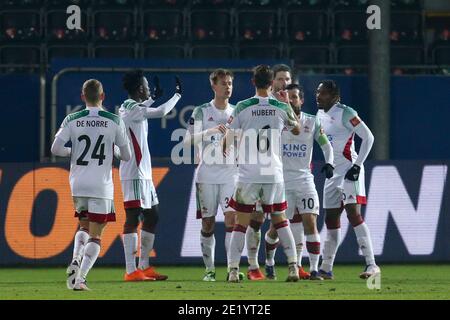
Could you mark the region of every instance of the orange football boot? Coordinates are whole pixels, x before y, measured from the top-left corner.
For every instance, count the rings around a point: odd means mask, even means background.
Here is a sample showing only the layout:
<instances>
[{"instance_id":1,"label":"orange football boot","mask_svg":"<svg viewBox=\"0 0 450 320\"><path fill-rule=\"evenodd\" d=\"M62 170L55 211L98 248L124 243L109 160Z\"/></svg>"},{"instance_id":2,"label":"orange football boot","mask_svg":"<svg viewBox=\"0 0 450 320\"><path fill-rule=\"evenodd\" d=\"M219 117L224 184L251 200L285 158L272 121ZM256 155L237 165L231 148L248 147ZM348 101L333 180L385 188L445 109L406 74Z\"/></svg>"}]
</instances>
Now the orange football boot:
<instances>
[{"instance_id":1,"label":"orange football boot","mask_svg":"<svg viewBox=\"0 0 450 320\"><path fill-rule=\"evenodd\" d=\"M124 277L124 281L130 282L133 281L153 281L157 279L155 278L146 276L142 270L138 269L137 270L129 274L125 273Z\"/></svg>"},{"instance_id":2,"label":"orange football boot","mask_svg":"<svg viewBox=\"0 0 450 320\"><path fill-rule=\"evenodd\" d=\"M265 280L266 278L262 272L261 272L259 268L258 269L250 270L248 270L247 274L247 278L250 280L254 281Z\"/></svg>"},{"instance_id":3,"label":"orange football boot","mask_svg":"<svg viewBox=\"0 0 450 320\"><path fill-rule=\"evenodd\" d=\"M145 276L153 278L157 280L158 281L162 281L168 279L168 277L167 275L163 275L157 272L156 271L153 266L152 268L151 266L143 270L142 271Z\"/></svg>"},{"instance_id":4,"label":"orange football boot","mask_svg":"<svg viewBox=\"0 0 450 320\"><path fill-rule=\"evenodd\" d=\"M305 271L302 266L299 267L299 273L298 271L299 277L300 279L305 280L310 279L310 273Z\"/></svg>"}]
</instances>

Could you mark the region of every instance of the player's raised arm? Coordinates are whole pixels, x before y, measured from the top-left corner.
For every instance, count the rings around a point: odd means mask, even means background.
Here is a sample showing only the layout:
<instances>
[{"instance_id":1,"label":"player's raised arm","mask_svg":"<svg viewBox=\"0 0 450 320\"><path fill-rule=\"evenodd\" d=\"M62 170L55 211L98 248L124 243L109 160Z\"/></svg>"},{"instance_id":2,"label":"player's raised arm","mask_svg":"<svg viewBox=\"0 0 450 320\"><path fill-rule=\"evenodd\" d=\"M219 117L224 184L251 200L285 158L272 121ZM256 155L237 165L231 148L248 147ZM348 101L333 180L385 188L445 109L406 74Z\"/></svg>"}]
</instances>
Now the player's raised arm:
<instances>
[{"instance_id":1,"label":"player's raised arm","mask_svg":"<svg viewBox=\"0 0 450 320\"><path fill-rule=\"evenodd\" d=\"M285 127L290 130L291 130L291 133L295 135L299 135L300 133L300 129L301 129L299 120L297 116L290 105L284 103L286 107L285 112L286 115L284 120L285 122Z\"/></svg>"},{"instance_id":2,"label":"player's raised arm","mask_svg":"<svg viewBox=\"0 0 450 320\"><path fill-rule=\"evenodd\" d=\"M176 75L175 80L176 84L175 89L175 93L172 98L163 104L156 108L149 108L149 106L154 103L152 102L156 99L162 94L162 90L159 86L159 79L156 85L155 92L151 98L147 100L142 103L146 107L143 111L143 116L148 119L153 118L161 118L168 114L175 106L178 101L181 97L182 90L180 78Z\"/></svg>"}]
</instances>

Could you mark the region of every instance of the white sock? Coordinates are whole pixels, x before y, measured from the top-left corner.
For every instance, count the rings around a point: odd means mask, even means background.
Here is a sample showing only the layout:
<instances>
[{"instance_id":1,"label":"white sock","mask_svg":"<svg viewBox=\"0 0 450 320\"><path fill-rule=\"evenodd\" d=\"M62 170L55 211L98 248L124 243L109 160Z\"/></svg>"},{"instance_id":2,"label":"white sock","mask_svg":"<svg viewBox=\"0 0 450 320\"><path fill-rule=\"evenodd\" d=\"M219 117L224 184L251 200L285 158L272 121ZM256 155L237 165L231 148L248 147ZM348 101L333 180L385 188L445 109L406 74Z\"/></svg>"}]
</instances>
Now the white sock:
<instances>
[{"instance_id":1,"label":"white sock","mask_svg":"<svg viewBox=\"0 0 450 320\"><path fill-rule=\"evenodd\" d=\"M241 257L245 242L245 238L246 228L240 225L236 225L232 233L230 245L229 259L228 264L229 269L235 268L239 268L240 259Z\"/></svg>"},{"instance_id":2,"label":"white sock","mask_svg":"<svg viewBox=\"0 0 450 320\"><path fill-rule=\"evenodd\" d=\"M304 234L304 230L303 223L301 222L299 223L291 223L290 226L294 239L296 246L296 250L297 254L298 262L297 261L298 266L302 266L302 256L303 250Z\"/></svg>"},{"instance_id":3,"label":"white sock","mask_svg":"<svg viewBox=\"0 0 450 320\"><path fill-rule=\"evenodd\" d=\"M259 249L260 245L261 236L261 232L259 229L257 232L250 226L247 227L246 237L247 251L247 255L249 266L249 270L254 270L259 269L258 256Z\"/></svg>"},{"instance_id":4,"label":"white sock","mask_svg":"<svg viewBox=\"0 0 450 320\"><path fill-rule=\"evenodd\" d=\"M80 229L76 234L74 239L74 243L73 256L72 260L76 260L75 259L79 262L80 262L83 255L83 250L89 238L89 236L88 232L83 229Z\"/></svg>"},{"instance_id":5,"label":"white sock","mask_svg":"<svg viewBox=\"0 0 450 320\"><path fill-rule=\"evenodd\" d=\"M288 264L297 263L297 256L295 242L292 233L291 229L289 228L289 224L287 220L282 224L278 224L276 227L279 238L284 250L285 256L286 254Z\"/></svg>"},{"instance_id":6,"label":"white sock","mask_svg":"<svg viewBox=\"0 0 450 320\"><path fill-rule=\"evenodd\" d=\"M209 237L204 237L202 233L200 236L202 254L204 263L207 271L214 271L214 265L215 245L215 237L216 236L212 235Z\"/></svg>"},{"instance_id":7,"label":"white sock","mask_svg":"<svg viewBox=\"0 0 450 320\"><path fill-rule=\"evenodd\" d=\"M97 259L100 251L100 241L98 240L94 240L90 239L87 244L86 244L82 261L80 268L79 278L86 279L88 273L93 266Z\"/></svg>"},{"instance_id":8,"label":"white sock","mask_svg":"<svg viewBox=\"0 0 450 320\"><path fill-rule=\"evenodd\" d=\"M228 259L229 250L230 248L231 237L233 228L231 226L230 228L226 228L225 237L225 247L227 259Z\"/></svg>"},{"instance_id":9,"label":"white sock","mask_svg":"<svg viewBox=\"0 0 450 320\"><path fill-rule=\"evenodd\" d=\"M354 228L354 229L357 239L358 244L364 256L366 261L366 265L368 265L375 264L375 260L374 256L372 243L369 229L365 222L364 222L359 225L355 227Z\"/></svg>"},{"instance_id":10,"label":"white sock","mask_svg":"<svg viewBox=\"0 0 450 320\"><path fill-rule=\"evenodd\" d=\"M265 244L266 254L266 259L265 264L268 266L274 266L275 264L274 258L276 251L276 249L279 243L279 238L275 239L270 238L268 234L268 232L266 232L265 237L266 246Z\"/></svg>"},{"instance_id":11,"label":"white sock","mask_svg":"<svg viewBox=\"0 0 450 320\"><path fill-rule=\"evenodd\" d=\"M141 241L140 251L139 264L139 268L143 270L149 267L149 256L151 251L152 251L154 243L155 235L154 233L151 233L141 229L140 239Z\"/></svg>"},{"instance_id":12,"label":"white sock","mask_svg":"<svg viewBox=\"0 0 450 320\"><path fill-rule=\"evenodd\" d=\"M309 254L310 266L310 271L318 271L318 266L320 255L320 235L317 233L318 234L306 235L306 244L307 250Z\"/></svg>"},{"instance_id":13,"label":"white sock","mask_svg":"<svg viewBox=\"0 0 450 320\"><path fill-rule=\"evenodd\" d=\"M337 250L339 246L341 239L341 235L340 228L335 229L327 229L327 238L324 244L322 255L323 260L320 269L325 270L323 271L329 272L332 270Z\"/></svg>"},{"instance_id":14,"label":"white sock","mask_svg":"<svg viewBox=\"0 0 450 320\"><path fill-rule=\"evenodd\" d=\"M130 274L136 271L136 258L138 242L138 237L137 233L128 233L123 235L123 241L124 251L126 266L126 270L127 274Z\"/></svg>"}]
</instances>

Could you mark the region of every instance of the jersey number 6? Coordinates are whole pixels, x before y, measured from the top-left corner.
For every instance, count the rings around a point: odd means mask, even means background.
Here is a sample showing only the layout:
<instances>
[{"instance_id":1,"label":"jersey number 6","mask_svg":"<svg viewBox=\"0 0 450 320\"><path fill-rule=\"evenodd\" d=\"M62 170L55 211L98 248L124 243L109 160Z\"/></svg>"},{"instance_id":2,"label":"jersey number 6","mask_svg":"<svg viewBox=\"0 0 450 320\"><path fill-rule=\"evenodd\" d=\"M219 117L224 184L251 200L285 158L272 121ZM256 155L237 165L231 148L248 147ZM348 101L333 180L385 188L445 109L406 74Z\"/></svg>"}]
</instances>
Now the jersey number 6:
<instances>
[{"instance_id":1,"label":"jersey number 6","mask_svg":"<svg viewBox=\"0 0 450 320\"><path fill-rule=\"evenodd\" d=\"M268 137L264 138L266 139L266 143L265 148L266 149L260 150L260 135L258 132L257 139L257 148L258 152L267 152L269 150L270 146L270 142ZM261 130L270 129L270 125L266 125L268 126L264 126Z\"/></svg>"}]
</instances>

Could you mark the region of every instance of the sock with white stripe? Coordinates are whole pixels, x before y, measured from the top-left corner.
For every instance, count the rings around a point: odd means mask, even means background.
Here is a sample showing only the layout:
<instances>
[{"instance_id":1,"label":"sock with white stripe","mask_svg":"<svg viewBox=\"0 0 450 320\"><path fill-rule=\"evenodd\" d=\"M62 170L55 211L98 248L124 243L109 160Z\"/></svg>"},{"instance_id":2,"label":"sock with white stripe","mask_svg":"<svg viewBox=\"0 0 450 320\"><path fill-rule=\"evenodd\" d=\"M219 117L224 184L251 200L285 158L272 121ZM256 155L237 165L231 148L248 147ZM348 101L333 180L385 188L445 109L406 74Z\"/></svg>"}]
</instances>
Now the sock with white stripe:
<instances>
[{"instance_id":1,"label":"sock with white stripe","mask_svg":"<svg viewBox=\"0 0 450 320\"><path fill-rule=\"evenodd\" d=\"M309 254L310 266L310 271L318 271L318 266L320 255L320 235L317 233L318 234L306 235L306 244L307 250Z\"/></svg>"},{"instance_id":2,"label":"sock with white stripe","mask_svg":"<svg viewBox=\"0 0 450 320\"><path fill-rule=\"evenodd\" d=\"M375 260L374 256L372 243L369 229L365 222L364 222L359 225L355 227L354 228L354 229L357 239L358 244L364 256L366 261L366 265L373 265L375 264Z\"/></svg>"},{"instance_id":3,"label":"sock with white stripe","mask_svg":"<svg viewBox=\"0 0 450 320\"><path fill-rule=\"evenodd\" d=\"M232 233L230 245L229 259L228 264L229 269L238 268L239 268L240 259L241 257L245 242L245 239L246 227L245 227L241 225L235 225L234 229Z\"/></svg>"},{"instance_id":4,"label":"sock with white stripe","mask_svg":"<svg viewBox=\"0 0 450 320\"><path fill-rule=\"evenodd\" d=\"M137 270L136 267L136 258L138 242L138 237L137 233L126 233L128 234L123 234L123 241L124 251L126 266L126 270L127 274L130 274Z\"/></svg>"},{"instance_id":5,"label":"sock with white stripe","mask_svg":"<svg viewBox=\"0 0 450 320\"><path fill-rule=\"evenodd\" d=\"M73 256L72 260L76 260L80 262L84 252L84 248L87 243L88 239L89 241L89 236L88 231L83 228L80 228L77 232L74 239L74 243Z\"/></svg>"},{"instance_id":6,"label":"sock with white stripe","mask_svg":"<svg viewBox=\"0 0 450 320\"><path fill-rule=\"evenodd\" d=\"M80 268L79 278L86 279L87 275L95 263L98 257L100 250L101 246L101 242L100 239L91 239L93 238L89 239L87 244L86 244L82 261Z\"/></svg>"},{"instance_id":7,"label":"sock with white stripe","mask_svg":"<svg viewBox=\"0 0 450 320\"><path fill-rule=\"evenodd\" d=\"M255 231L253 227L249 226L247 228L246 237L247 251L247 255L249 266L249 270L254 270L259 269L258 256L259 249L260 245L261 234L261 230Z\"/></svg>"},{"instance_id":8,"label":"sock with white stripe","mask_svg":"<svg viewBox=\"0 0 450 320\"><path fill-rule=\"evenodd\" d=\"M149 267L149 256L153 248L155 238L155 234L141 229L140 238L141 242L140 247L139 268L143 270L144 270Z\"/></svg>"},{"instance_id":9,"label":"sock with white stripe","mask_svg":"<svg viewBox=\"0 0 450 320\"><path fill-rule=\"evenodd\" d=\"M302 266L303 243L304 239L304 230L303 223L301 222L299 223L290 223L290 227L293 235L296 247L297 256L298 260L298 266Z\"/></svg>"},{"instance_id":10,"label":"sock with white stripe","mask_svg":"<svg viewBox=\"0 0 450 320\"><path fill-rule=\"evenodd\" d=\"M288 220L286 220L274 226L277 231L278 236L283 247L285 255L286 255L288 264L295 263L297 263L297 256L295 243L294 238L292 234L292 232L289 226Z\"/></svg>"},{"instance_id":11,"label":"sock with white stripe","mask_svg":"<svg viewBox=\"0 0 450 320\"><path fill-rule=\"evenodd\" d=\"M337 250L340 244L341 238L341 231L339 227L335 229L327 229L327 238L324 244L322 257L323 259L322 264L320 268L326 272L330 272L332 270Z\"/></svg>"},{"instance_id":12,"label":"sock with white stripe","mask_svg":"<svg viewBox=\"0 0 450 320\"><path fill-rule=\"evenodd\" d=\"M201 233L200 237L202 254L203 259L206 269L206 271L214 271L215 269L214 265L215 245L215 238L214 234L206 234L202 232Z\"/></svg>"}]
</instances>

